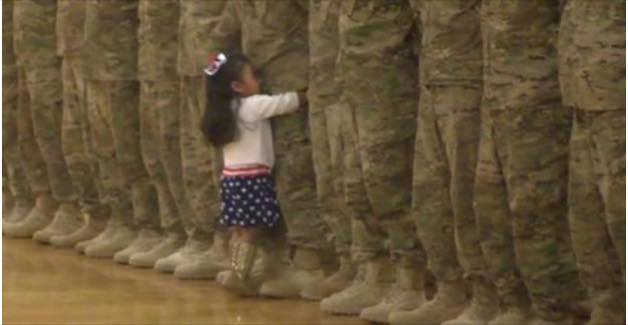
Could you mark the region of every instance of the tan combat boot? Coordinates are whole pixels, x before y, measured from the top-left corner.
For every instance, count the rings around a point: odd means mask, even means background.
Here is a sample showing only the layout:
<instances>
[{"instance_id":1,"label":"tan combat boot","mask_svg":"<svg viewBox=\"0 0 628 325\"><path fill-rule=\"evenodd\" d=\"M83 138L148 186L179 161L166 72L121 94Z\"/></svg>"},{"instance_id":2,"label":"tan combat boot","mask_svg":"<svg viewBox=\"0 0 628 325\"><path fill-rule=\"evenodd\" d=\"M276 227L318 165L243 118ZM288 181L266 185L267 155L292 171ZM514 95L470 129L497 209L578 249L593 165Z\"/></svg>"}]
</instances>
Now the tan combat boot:
<instances>
[{"instance_id":1,"label":"tan combat boot","mask_svg":"<svg viewBox=\"0 0 628 325\"><path fill-rule=\"evenodd\" d=\"M472 281L473 293L470 305L466 307L464 311L456 318L443 323L443 325L476 325L486 324L495 317L499 310L499 306L496 289L492 284L482 277L477 277Z\"/></svg>"},{"instance_id":2,"label":"tan combat boot","mask_svg":"<svg viewBox=\"0 0 628 325\"><path fill-rule=\"evenodd\" d=\"M229 268L228 238L226 234L218 232L214 235L213 242L209 249L208 249L199 255L191 256L182 263L177 266L174 271L174 276L180 279L214 279L218 273Z\"/></svg>"},{"instance_id":3,"label":"tan combat boot","mask_svg":"<svg viewBox=\"0 0 628 325\"><path fill-rule=\"evenodd\" d=\"M24 219L16 223L8 224L5 230L6 235L10 237L25 238L31 238L35 232L44 228L52 222L54 214L58 207L58 203L53 199L49 193L37 195L35 206Z\"/></svg>"},{"instance_id":4,"label":"tan combat boot","mask_svg":"<svg viewBox=\"0 0 628 325\"><path fill-rule=\"evenodd\" d=\"M3 218L3 233L7 228L10 224L16 224L22 220L27 217L30 212L34 207L32 200L26 199L16 199L10 210L7 216Z\"/></svg>"},{"instance_id":5,"label":"tan combat boot","mask_svg":"<svg viewBox=\"0 0 628 325\"><path fill-rule=\"evenodd\" d=\"M136 267L144 267L153 268L156 262L161 258L171 255L184 245L185 241L184 233L176 231L170 233L158 244L153 247L149 250L144 252L139 252L132 255L129 260L129 264Z\"/></svg>"},{"instance_id":6,"label":"tan combat boot","mask_svg":"<svg viewBox=\"0 0 628 325\"><path fill-rule=\"evenodd\" d=\"M76 203L62 203L56 211L53 221L48 226L43 229L38 231L33 234L33 239L42 243L50 243L51 238L54 236L70 234L79 229L84 223L83 217Z\"/></svg>"},{"instance_id":7,"label":"tan combat boot","mask_svg":"<svg viewBox=\"0 0 628 325\"><path fill-rule=\"evenodd\" d=\"M358 315L364 309L378 304L391 287L393 280L392 267L389 258L379 258L367 262L364 266L364 277L362 281L359 276L353 284L344 290L330 296L321 301L321 310L334 314Z\"/></svg>"},{"instance_id":8,"label":"tan combat boot","mask_svg":"<svg viewBox=\"0 0 628 325\"><path fill-rule=\"evenodd\" d=\"M333 274L324 279L322 282L315 282L305 286L300 295L302 298L312 300L320 300L345 289L350 286L357 273L357 269L355 265L351 260L350 256L341 256L339 269Z\"/></svg>"},{"instance_id":9,"label":"tan combat boot","mask_svg":"<svg viewBox=\"0 0 628 325\"><path fill-rule=\"evenodd\" d=\"M187 239L185 245L172 254L169 255L158 260L155 264L155 269L161 272L168 273L174 272L176 267L194 260L198 258L211 247L211 239L209 238L190 235Z\"/></svg>"},{"instance_id":10,"label":"tan combat boot","mask_svg":"<svg viewBox=\"0 0 628 325\"><path fill-rule=\"evenodd\" d=\"M454 280L456 281L439 282L437 293L434 298L417 309L410 311L400 311L392 312L389 317L389 322L394 325L438 324L439 325L443 322L454 318L464 310L467 301L466 294L466 288L462 280Z\"/></svg>"},{"instance_id":11,"label":"tan combat boot","mask_svg":"<svg viewBox=\"0 0 628 325\"><path fill-rule=\"evenodd\" d=\"M128 246L124 249L116 253L113 258L116 263L124 264L128 264L130 259L132 255L148 251L159 244L164 238L160 231L152 229L143 229L139 231L138 235L134 241Z\"/></svg>"},{"instance_id":12,"label":"tan combat boot","mask_svg":"<svg viewBox=\"0 0 628 325\"><path fill-rule=\"evenodd\" d=\"M298 248L295 252L292 264L285 269L278 272L276 277L266 280L260 288L260 295L278 298L286 298L299 297L302 291L307 287L320 286L324 280L324 272L321 266L321 260L318 253L315 250L306 248Z\"/></svg>"},{"instance_id":13,"label":"tan combat boot","mask_svg":"<svg viewBox=\"0 0 628 325\"><path fill-rule=\"evenodd\" d=\"M389 314L394 311L405 311L417 309L425 303L426 299L424 289L424 280L423 271L418 269L417 265L404 264L401 260L397 265L397 270L396 281L389 291L377 305L363 309L360 314L360 318L364 319L371 322L382 323L387 323Z\"/></svg>"}]
</instances>

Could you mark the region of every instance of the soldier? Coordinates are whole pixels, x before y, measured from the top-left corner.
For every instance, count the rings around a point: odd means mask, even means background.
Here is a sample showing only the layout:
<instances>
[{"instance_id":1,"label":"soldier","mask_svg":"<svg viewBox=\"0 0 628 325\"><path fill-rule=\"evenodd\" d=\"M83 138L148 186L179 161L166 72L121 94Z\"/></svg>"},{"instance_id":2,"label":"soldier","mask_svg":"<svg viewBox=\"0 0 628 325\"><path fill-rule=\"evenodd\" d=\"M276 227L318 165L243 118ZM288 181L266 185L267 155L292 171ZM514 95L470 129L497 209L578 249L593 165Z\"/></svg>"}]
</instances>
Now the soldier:
<instances>
[{"instance_id":1,"label":"soldier","mask_svg":"<svg viewBox=\"0 0 628 325\"><path fill-rule=\"evenodd\" d=\"M309 138L305 116L301 113L273 118L274 146L277 153L275 174L277 183L278 197L288 230L288 240L290 245L295 248L291 265L260 276L260 294L279 297L298 296L305 287L313 284L317 285L324 279L322 267L323 261L322 252L327 251L329 246L325 238L326 225L320 213L316 198L315 179L312 164ZM242 48L244 53L263 76L264 91L271 93L305 89L308 81L307 4L297 0L283 1L265 1L231 1L227 3L218 25L211 34L212 50L216 52L230 48ZM265 247L268 258L276 256Z\"/></svg>"},{"instance_id":2,"label":"soldier","mask_svg":"<svg viewBox=\"0 0 628 325\"><path fill-rule=\"evenodd\" d=\"M17 128L18 118L18 76L13 44L13 12L14 0L2 1L3 9L3 104L2 110L3 116L3 178L5 186L3 190L7 190L14 201L9 212L3 211L3 231L7 230L10 224L14 224L25 218L33 207L33 199L29 184L25 174L18 142L18 132Z\"/></svg>"},{"instance_id":3,"label":"soldier","mask_svg":"<svg viewBox=\"0 0 628 325\"><path fill-rule=\"evenodd\" d=\"M346 198L353 220L353 257L363 271L348 288L323 300L320 305L324 311L342 314L360 314L361 318L378 322L386 322L391 311L415 309L424 303L424 258L422 249L417 242L410 209L411 203L412 155L416 132L417 83L418 69L416 50L418 31L409 2L372 1L342 2L339 21L340 44L339 69L342 79L342 99L346 106L343 110L347 116L343 120L343 131L347 140L345 163Z\"/></svg>"},{"instance_id":4,"label":"soldier","mask_svg":"<svg viewBox=\"0 0 628 325\"><path fill-rule=\"evenodd\" d=\"M625 323L625 216L625 157L625 1L610 1L596 2L571 0L567 2L563 10L558 42L560 82L564 104L572 109L573 124L570 147L569 198L569 216L572 240L578 263L581 278L593 303L593 308L589 324L616 324Z\"/></svg>"},{"instance_id":5,"label":"soldier","mask_svg":"<svg viewBox=\"0 0 628 325\"><path fill-rule=\"evenodd\" d=\"M81 52L83 45L85 10L85 3L67 0L57 0L57 22L56 26L57 42L57 53L62 59L61 73L63 89L63 104L62 137L63 151L69 170L72 183L77 191L82 210L88 217L82 227L73 232L60 235L52 236L50 241L54 246L71 247L81 241L89 240L97 235L104 227L109 214L109 209L107 205L100 202L95 164L90 157L87 118L85 103L85 86L81 64Z\"/></svg>"},{"instance_id":6,"label":"soldier","mask_svg":"<svg viewBox=\"0 0 628 325\"><path fill-rule=\"evenodd\" d=\"M179 18L179 7L178 0L140 0L138 12L140 23L138 35L139 48L138 57L138 78L140 82L140 136L143 162L151 178L152 187L156 190L159 208L159 215L146 215L146 220L136 220L143 224L148 223L160 225L163 235L148 228L143 229L136 241L138 246L131 245L123 251L117 253L114 259L118 258L121 263L127 261L131 265L141 267L153 267L158 259L168 256L183 246L186 237L168 179L166 167L180 179L181 172L179 138L178 133L179 124L177 111L179 102L178 81L176 70L177 44L178 37L176 28ZM141 239L141 233L149 231L146 240Z\"/></svg>"},{"instance_id":7,"label":"soldier","mask_svg":"<svg viewBox=\"0 0 628 325\"><path fill-rule=\"evenodd\" d=\"M481 9L481 25L483 46L484 76L480 141L475 183L475 211L480 243L488 268L488 273L497 289L500 311L489 324L552 323L567 321L573 304L581 295L567 229L566 211L567 143L569 136L569 112L561 104L557 73L555 42L558 25L558 4L554 2L519 0L514 1L484 0Z\"/></svg>"},{"instance_id":8,"label":"soldier","mask_svg":"<svg viewBox=\"0 0 628 325\"><path fill-rule=\"evenodd\" d=\"M316 282L314 286L305 287L301 294L305 299L322 299L347 287L355 275L356 269L351 259L351 219L344 201L344 190L342 174L343 143L341 132L341 108L338 98L341 93L339 84L337 80L335 63L338 52L338 16L341 2L333 1L310 0L309 11L309 81L308 99L309 103L309 127L312 144L312 157L316 179L316 188L322 214L331 231L335 250L339 257L340 266L337 272L329 276L322 282Z\"/></svg>"},{"instance_id":9,"label":"soldier","mask_svg":"<svg viewBox=\"0 0 628 325\"><path fill-rule=\"evenodd\" d=\"M178 279L189 279L214 278L218 272L226 268L226 236L222 230L216 228L219 212L220 201L217 184L218 178L216 171L220 169L220 160L203 137L200 128L201 117L205 106L205 90L202 72L207 63L209 41L209 36L216 24L226 1L179 0L180 12L178 35L177 71L179 75L179 109L178 113L180 134L180 150L182 175L178 175L173 172L168 172L172 187L172 193L181 214L183 224L188 235L188 240L182 249L167 257L158 261L155 268L164 272L173 272ZM167 164L175 164L171 161Z\"/></svg>"},{"instance_id":10,"label":"soldier","mask_svg":"<svg viewBox=\"0 0 628 325\"><path fill-rule=\"evenodd\" d=\"M56 54L56 43L55 30L57 1L36 1L26 0L14 2L13 16L14 30L14 48L17 60L19 84L25 90L19 104L20 117L18 136L31 189L36 199L35 207L26 218L6 229L7 234L19 237L32 237L39 242L48 242L53 235L72 232L81 226L82 220L77 203L78 193L72 185L62 150L61 132L62 108L60 62Z\"/></svg>"},{"instance_id":11,"label":"soldier","mask_svg":"<svg viewBox=\"0 0 628 325\"><path fill-rule=\"evenodd\" d=\"M87 113L90 129L90 139L98 164L102 186L101 200L111 206L111 216L104 231L94 239L78 243L77 249L92 257L111 257L131 244L137 235L138 227L159 232L157 201L154 190L150 186L147 173L141 158L139 135L139 85L137 81L137 56L138 0L115 1L99 0L86 1L85 34L85 42L82 59L87 91ZM134 218L144 224L138 225L134 224Z\"/></svg>"},{"instance_id":12,"label":"soldier","mask_svg":"<svg viewBox=\"0 0 628 325\"><path fill-rule=\"evenodd\" d=\"M473 207L473 189L480 130L480 105L482 90L482 54L479 11L480 1L461 2L452 0L419 0L414 2L421 18L422 36L420 78L419 129L416 137L413 200L417 229L429 260L430 269L437 279L438 292L430 302L413 311L393 313L390 318L392 324L440 324L447 320L457 318L443 324L475 324L488 323L497 311L497 302L495 290L486 273L487 269L479 245ZM473 298L467 309L466 289L465 279L472 286Z\"/></svg>"}]
</instances>

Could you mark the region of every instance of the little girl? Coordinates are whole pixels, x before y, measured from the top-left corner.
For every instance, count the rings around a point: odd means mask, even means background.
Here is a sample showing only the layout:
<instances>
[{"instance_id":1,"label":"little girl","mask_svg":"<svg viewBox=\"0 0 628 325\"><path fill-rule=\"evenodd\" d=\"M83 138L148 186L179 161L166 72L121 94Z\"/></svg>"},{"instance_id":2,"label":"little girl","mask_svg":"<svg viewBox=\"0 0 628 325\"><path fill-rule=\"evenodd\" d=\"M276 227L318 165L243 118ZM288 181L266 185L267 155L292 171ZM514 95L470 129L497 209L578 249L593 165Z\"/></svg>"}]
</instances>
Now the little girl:
<instances>
[{"instance_id":1,"label":"little girl","mask_svg":"<svg viewBox=\"0 0 628 325\"><path fill-rule=\"evenodd\" d=\"M262 232L276 226L282 217L277 200L271 173L274 163L274 154L272 132L269 117L297 111L300 106L305 106L306 101L305 92L292 92L272 96L260 94L260 85L254 74L254 68L246 57L241 55L226 55L222 53L210 59L210 65L205 69L206 79L207 104L202 123L202 130L209 142L223 150L224 168L221 178L222 213L219 222L232 230L231 261L232 271L240 282L245 283L250 274L257 250L255 242Z\"/></svg>"}]
</instances>

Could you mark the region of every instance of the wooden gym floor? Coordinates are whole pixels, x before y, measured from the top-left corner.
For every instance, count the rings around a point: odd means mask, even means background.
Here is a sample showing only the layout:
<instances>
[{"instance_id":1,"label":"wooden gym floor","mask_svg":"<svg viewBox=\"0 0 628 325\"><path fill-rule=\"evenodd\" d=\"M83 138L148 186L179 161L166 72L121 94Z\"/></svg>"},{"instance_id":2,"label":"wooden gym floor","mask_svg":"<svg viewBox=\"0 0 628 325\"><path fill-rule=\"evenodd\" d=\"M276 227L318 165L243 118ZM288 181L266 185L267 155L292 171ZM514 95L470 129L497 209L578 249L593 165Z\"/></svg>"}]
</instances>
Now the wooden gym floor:
<instances>
[{"instance_id":1,"label":"wooden gym floor","mask_svg":"<svg viewBox=\"0 0 628 325\"><path fill-rule=\"evenodd\" d=\"M80 255L72 249L61 249L38 244L33 241L3 238L3 264L2 303L4 324L104 324L110 325L127 324L218 324L245 324L302 325L309 324L342 325L367 324L356 317L338 317L328 315L320 311L318 303L299 300L280 300L253 298L240 298L230 295L213 281L181 281L171 275L161 274L151 269L138 269L127 266L117 265L110 259L91 259Z\"/></svg>"}]
</instances>

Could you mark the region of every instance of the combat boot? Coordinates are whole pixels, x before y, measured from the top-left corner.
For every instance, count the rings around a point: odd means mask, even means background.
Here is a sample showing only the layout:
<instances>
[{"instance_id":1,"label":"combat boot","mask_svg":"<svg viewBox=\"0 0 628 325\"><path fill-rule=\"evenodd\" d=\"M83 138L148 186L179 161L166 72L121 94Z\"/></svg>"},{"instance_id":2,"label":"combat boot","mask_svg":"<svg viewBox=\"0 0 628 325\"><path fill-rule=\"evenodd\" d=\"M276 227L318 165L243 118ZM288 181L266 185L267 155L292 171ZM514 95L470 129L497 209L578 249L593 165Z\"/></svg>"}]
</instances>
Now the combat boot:
<instances>
[{"instance_id":1,"label":"combat boot","mask_svg":"<svg viewBox=\"0 0 628 325\"><path fill-rule=\"evenodd\" d=\"M130 259L132 255L139 253L146 252L150 250L154 247L158 245L163 239L163 235L158 231L151 229L143 229L139 231L138 235L134 241L130 245L124 249L118 252L114 256L114 261L121 264L128 264Z\"/></svg>"},{"instance_id":2,"label":"combat boot","mask_svg":"<svg viewBox=\"0 0 628 325\"><path fill-rule=\"evenodd\" d=\"M502 325L523 324L527 324L531 319L531 314L529 308L521 306L515 306L511 307L507 307L505 311L501 312L501 310L487 325Z\"/></svg>"},{"instance_id":3,"label":"combat boot","mask_svg":"<svg viewBox=\"0 0 628 325\"><path fill-rule=\"evenodd\" d=\"M463 280L453 280L455 281L440 282L437 284L438 290L434 298L417 309L410 311L398 311L390 313L389 322L394 325L440 324L447 320L454 318L464 310L467 299L465 286Z\"/></svg>"},{"instance_id":4,"label":"combat boot","mask_svg":"<svg viewBox=\"0 0 628 325\"><path fill-rule=\"evenodd\" d=\"M32 238L36 241L43 243L49 243L52 237L55 236L69 234L73 233L83 225L84 221L79 209L75 203L62 203L56 211L53 221L45 228L34 233Z\"/></svg>"},{"instance_id":5,"label":"combat boot","mask_svg":"<svg viewBox=\"0 0 628 325\"><path fill-rule=\"evenodd\" d=\"M113 235L115 231L115 227L113 224L113 220L109 219L106 224L102 231L98 232L96 236L90 239L86 239L82 241L77 242L74 247L77 252L85 254L85 248L90 245L94 243L102 241L107 238L109 238ZM83 229L86 233L91 229L87 228Z\"/></svg>"},{"instance_id":6,"label":"combat boot","mask_svg":"<svg viewBox=\"0 0 628 325\"><path fill-rule=\"evenodd\" d=\"M334 314L358 315L364 309L375 305L379 303L390 288L393 281L393 277L391 268L391 264L388 258L381 258L368 261L364 267L365 273L362 281L359 276L351 286L321 301L321 310Z\"/></svg>"},{"instance_id":7,"label":"combat boot","mask_svg":"<svg viewBox=\"0 0 628 325\"><path fill-rule=\"evenodd\" d=\"M486 324L495 317L499 309L498 299L495 287L492 284L482 277L478 277L473 280L472 287L472 297L470 305L456 318L452 320L443 323L443 325L476 325Z\"/></svg>"},{"instance_id":8,"label":"combat boot","mask_svg":"<svg viewBox=\"0 0 628 325\"><path fill-rule=\"evenodd\" d=\"M16 223L8 224L4 232L10 237L25 238L31 238L35 232L44 228L50 224L58 207L58 203L48 194L39 194L34 207L24 219Z\"/></svg>"},{"instance_id":9,"label":"combat boot","mask_svg":"<svg viewBox=\"0 0 628 325\"><path fill-rule=\"evenodd\" d=\"M17 223L24 219L34 207L32 201L27 199L16 199L10 211L4 219L3 217L3 233L8 225Z\"/></svg>"},{"instance_id":10,"label":"combat boot","mask_svg":"<svg viewBox=\"0 0 628 325\"><path fill-rule=\"evenodd\" d=\"M321 266L321 260L318 254L315 250L306 248L298 248L295 252L292 264L282 271L278 272L278 276L265 281L260 288L260 294L266 296L278 298L284 298L299 297L302 291L307 287L320 286L324 280L324 272Z\"/></svg>"},{"instance_id":11,"label":"combat boot","mask_svg":"<svg viewBox=\"0 0 628 325\"><path fill-rule=\"evenodd\" d=\"M225 234L220 233L216 233L211 247L200 255L194 256L183 263L175 267L174 274L176 278L183 279L214 279L219 272L229 268L227 244L228 246L228 240Z\"/></svg>"},{"instance_id":12,"label":"combat boot","mask_svg":"<svg viewBox=\"0 0 628 325\"><path fill-rule=\"evenodd\" d=\"M184 245L185 241L185 238L182 233L172 232L166 236L165 240L162 241L151 249L147 251L134 254L130 257L129 264L136 267L146 267L150 268L154 267L157 260L172 254Z\"/></svg>"},{"instance_id":13,"label":"combat boot","mask_svg":"<svg viewBox=\"0 0 628 325\"><path fill-rule=\"evenodd\" d=\"M161 272L168 273L174 272L175 268L179 265L186 263L193 260L209 249L211 245L211 241L206 238L197 238L193 234L187 238L185 245L172 254L169 255L158 260L155 264L155 269Z\"/></svg>"},{"instance_id":14,"label":"combat boot","mask_svg":"<svg viewBox=\"0 0 628 325\"><path fill-rule=\"evenodd\" d=\"M352 281L355 277L357 272L355 265L351 260L350 256L341 256L339 269L333 274L324 279L322 282L314 282L309 285L306 285L300 294L303 299L320 300L345 289L351 285Z\"/></svg>"},{"instance_id":15,"label":"combat boot","mask_svg":"<svg viewBox=\"0 0 628 325\"><path fill-rule=\"evenodd\" d=\"M360 318L364 319L371 322L382 323L387 323L389 314L394 311L402 311L413 310L418 308L426 302L424 287L424 280L423 271L420 271L415 265L411 266L402 264L404 262L399 262L397 266L397 272L396 281L388 292L378 304L374 306L366 308L360 312Z\"/></svg>"},{"instance_id":16,"label":"combat boot","mask_svg":"<svg viewBox=\"0 0 628 325\"><path fill-rule=\"evenodd\" d=\"M130 225L114 223L109 236L106 235L100 240L95 241L85 247L85 255L89 257L100 258L112 258L118 252L126 248L137 236L137 231Z\"/></svg>"}]
</instances>

